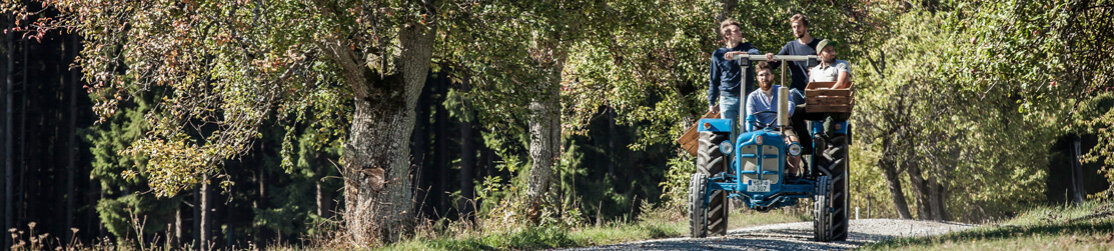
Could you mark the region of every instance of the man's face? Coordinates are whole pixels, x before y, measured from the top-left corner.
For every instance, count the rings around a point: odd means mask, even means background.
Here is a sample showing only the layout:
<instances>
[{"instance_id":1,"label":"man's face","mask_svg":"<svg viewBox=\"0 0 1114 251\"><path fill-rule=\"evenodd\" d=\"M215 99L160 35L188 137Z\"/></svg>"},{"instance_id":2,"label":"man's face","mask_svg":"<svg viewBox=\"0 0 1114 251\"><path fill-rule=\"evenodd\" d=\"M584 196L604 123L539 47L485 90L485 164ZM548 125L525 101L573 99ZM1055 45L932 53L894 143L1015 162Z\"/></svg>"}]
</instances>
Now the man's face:
<instances>
[{"instance_id":1,"label":"man's face","mask_svg":"<svg viewBox=\"0 0 1114 251\"><path fill-rule=\"evenodd\" d=\"M833 62L837 54L834 50L834 46L825 46L821 51L819 54L820 58L826 63L830 63Z\"/></svg>"},{"instance_id":2,"label":"man's face","mask_svg":"<svg viewBox=\"0 0 1114 251\"><path fill-rule=\"evenodd\" d=\"M771 88L773 79L774 77L771 71L767 69L763 69L765 70L760 70L756 73L757 75L757 80L759 84L759 87L764 91L768 90Z\"/></svg>"},{"instance_id":3,"label":"man's face","mask_svg":"<svg viewBox=\"0 0 1114 251\"><path fill-rule=\"evenodd\" d=\"M741 32L738 26L734 25L729 25L727 26L722 28L721 31L725 40L730 41L742 41Z\"/></svg>"},{"instance_id":4,"label":"man's face","mask_svg":"<svg viewBox=\"0 0 1114 251\"><path fill-rule=\"evenodd\" d=\"M791 25L794 34L796 38L801 38L808 34L808 28L806 25L802 24L799 22L792 22Z\"/></svg>"}]
</instances>

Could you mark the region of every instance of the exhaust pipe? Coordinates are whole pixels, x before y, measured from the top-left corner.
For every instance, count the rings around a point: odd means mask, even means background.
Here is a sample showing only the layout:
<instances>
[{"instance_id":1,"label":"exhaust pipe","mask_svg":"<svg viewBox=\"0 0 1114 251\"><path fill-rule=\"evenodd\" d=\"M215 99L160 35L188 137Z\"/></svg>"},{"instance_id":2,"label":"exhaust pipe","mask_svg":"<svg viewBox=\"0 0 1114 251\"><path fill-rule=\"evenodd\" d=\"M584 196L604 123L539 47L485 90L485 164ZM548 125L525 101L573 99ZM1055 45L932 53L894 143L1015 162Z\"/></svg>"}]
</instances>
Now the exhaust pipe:
<instances>
[{"instance_id":1,"label":"exhaust pipe","mask_svg":"<svg viewBox=\"0 0 1114 251\"><path fill-rule=\"evenodd\" d=\"M778 88L777 121L778 126L784 127L788 126L788 94L789 88L782 86Z\"/></svg>"}]
</instances>

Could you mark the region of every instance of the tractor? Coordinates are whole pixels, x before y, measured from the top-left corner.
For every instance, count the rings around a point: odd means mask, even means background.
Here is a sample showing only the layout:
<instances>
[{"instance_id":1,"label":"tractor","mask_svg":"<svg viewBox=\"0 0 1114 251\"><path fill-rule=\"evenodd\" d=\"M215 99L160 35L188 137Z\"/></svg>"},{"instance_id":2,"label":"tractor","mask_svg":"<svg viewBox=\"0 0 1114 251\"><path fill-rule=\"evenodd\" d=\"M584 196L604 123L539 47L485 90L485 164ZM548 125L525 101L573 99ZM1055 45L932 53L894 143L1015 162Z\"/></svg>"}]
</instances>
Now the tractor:
<instances>
[{"instance_id":1,"label":"tractor","mask_svg":"<svg viewBox=\"0 0 1114 251\"><path fill-rule=\"evenodd\" d=\"M694 128L698 142L694 143L697 170L691 177L688 196L691 234L693 238L727 234L728 211L728 199L739 199L750 209L762 212L777 208L796 205L802 199L811 198L815 241L846 241L848 230L848 157L849 132L847 120L850 116L853 90L849 89L830 89L833 83L827 82L810 82L803 95L806 102L796 107L796 112L807 118L813 140L811 153L797 143L787 143L784 132L789 129L787 109L790 91L785 87L776 90L780 101L777 111L777 124L760 125L755 118L756 114L741 114L738 121L727 119L705 118L699 120ZM782 61L781 82L785 83L785 61L808 61L811 65L818 60L816 56L779 56L773 58ZM795 174L787 173L786 168L791 156L800 156L802 170ZM763 55L750 55L737 59L745 72L752 62L767 60ZM824 118L831 118L826 129Z\"/></svg>"}]
</instances>

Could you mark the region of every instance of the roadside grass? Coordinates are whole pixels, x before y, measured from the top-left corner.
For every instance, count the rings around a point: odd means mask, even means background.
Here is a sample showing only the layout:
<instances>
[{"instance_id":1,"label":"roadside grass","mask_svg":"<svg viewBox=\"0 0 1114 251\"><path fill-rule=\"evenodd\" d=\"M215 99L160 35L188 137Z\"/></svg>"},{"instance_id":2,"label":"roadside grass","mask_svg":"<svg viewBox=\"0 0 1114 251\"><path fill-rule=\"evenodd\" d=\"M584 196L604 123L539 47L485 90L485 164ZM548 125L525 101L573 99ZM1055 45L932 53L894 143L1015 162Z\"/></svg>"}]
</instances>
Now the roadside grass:
<instances>
[{"instance_id":1,"label":"roadside grass","mask_svg":"<svg viewBox=\"0 0 1114 251\"><path fill-rule=\"evenodd\" d=\"M902 238L891 239L863 247L864 250L997 250L1107 250L1114 249L1114 212L1114 203L1089 202L1079 206L1056 207L1058 206L1034 208L1016 217L996 224L977 227L969 230L932 237Z\"/></svg>"},{"instance_id":2,"label":"roadside grass","mask_svg":"<svg viewBox=\"0 0 1114 251\"><path fill-rule=\"evenodd\" d=\"M616 222L601 224L601 226L587 225L572 227L545 226L537 227L523 227L508 231L494 231L488 232L471 230L451 231L457 233L438 235L423 234L430 237L417 237L381 248L381 250L492 250L565 248L616 244L634 241L688 236L688 221L682 209L656 209L642 214L639 219L633 222ZM730 228L734 228L765 224L802 221L804 218L787 211L777 210L765 213L760 213L748 210L743 210L730 213L729 224Z\"/></svg>"}]
</instances>

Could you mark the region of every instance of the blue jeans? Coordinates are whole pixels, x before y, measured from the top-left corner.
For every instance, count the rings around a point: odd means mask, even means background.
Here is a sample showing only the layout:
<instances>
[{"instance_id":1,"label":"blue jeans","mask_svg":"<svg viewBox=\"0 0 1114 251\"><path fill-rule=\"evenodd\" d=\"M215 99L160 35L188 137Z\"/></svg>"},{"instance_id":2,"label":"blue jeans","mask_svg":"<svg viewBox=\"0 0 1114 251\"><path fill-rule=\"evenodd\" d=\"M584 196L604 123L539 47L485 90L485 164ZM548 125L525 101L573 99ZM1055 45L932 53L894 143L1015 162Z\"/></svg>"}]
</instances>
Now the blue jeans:
<instances>
[{"instance_id":1,"label":"blue jeans","mask_svg":"<svg viewBox=\"0 0 1114 251\"><path fill-rule=\"evenodd\" d=\"M793 89L790 89L790 94L791 99L794 103L795 104L799 105L804 104L805 100L804 98L804 94L799 90L795 88L791 88Z\"/></svg>"},{"instance_id":2,"label":"blue jeans","mask_svg":"<svg viewBox=\"0 0 1114 251\"><path fill-rule=\"evenodd\" d=\"M719 103L720 114L720 118L726 119L730 119L733 121L737 121L740 111L740 98L732 96L725 95L721 95Z\"/></svg>"}]
</instances>

